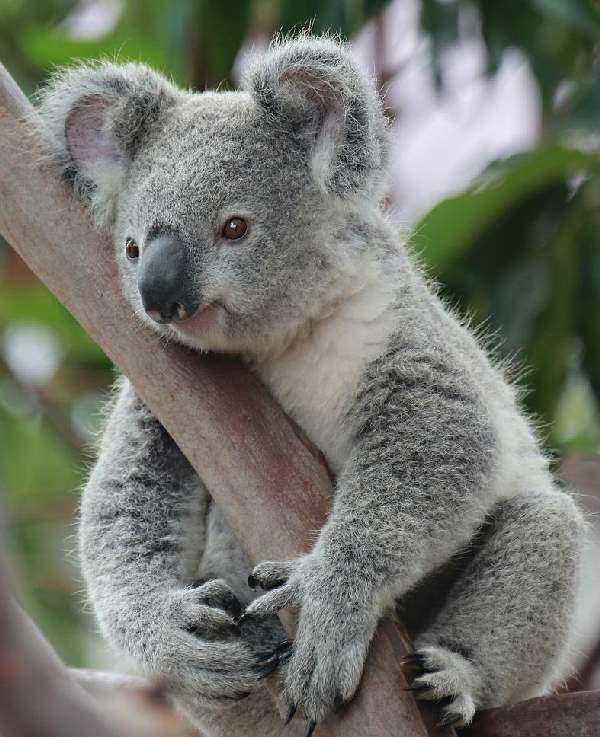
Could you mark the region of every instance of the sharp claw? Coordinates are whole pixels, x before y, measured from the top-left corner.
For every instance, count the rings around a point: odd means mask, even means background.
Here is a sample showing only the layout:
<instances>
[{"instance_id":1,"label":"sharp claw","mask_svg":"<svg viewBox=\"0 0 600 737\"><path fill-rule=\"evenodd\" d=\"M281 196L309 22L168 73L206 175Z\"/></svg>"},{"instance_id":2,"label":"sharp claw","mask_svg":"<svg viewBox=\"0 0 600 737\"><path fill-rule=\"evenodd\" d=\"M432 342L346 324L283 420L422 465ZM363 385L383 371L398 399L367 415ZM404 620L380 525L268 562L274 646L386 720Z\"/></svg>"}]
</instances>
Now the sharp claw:
<instances>
[{"instance_id":1,"label":"sharp claw","mask_svg":"<svg viewBox=\"0 0 600 737\"><path fill-rule=\"evenodd\" d=\"M291 642L283 643L276 648L273 654L282 664L291 658L293 651L293 646Z\"/></svg>"},{"instance_id":2,"label":"sharp claw","mask_svg":"<svg viewBox=\"0 0 600 737\"><path fill-rule=\"evenodd\" d=\"M269 664L269 666L265 668L259 669L257 670L258 674L258 680L262 680L266 678L272 674L279 666L279 661L275 661L274 663Z\"/></svg>"},{"instance_id":3,"label":"sharp claw","mask_svg":"<svg viewBox=\"0 0 600 737\"><path fill-rule=\"evenodd\" d=\"M271 651L256 654L256 659L259 664L265 664L272 660L276 656L276 651L275 653Z\"/></svg>"},{"instance_id":4,"label":"sharp claw","mask_svg":"<svg viewBox=\"0 0 600 737\"><path fill-rule=\"evenodd\" d=\"M192 589L198 588L207 583L207 579L203 578L197 578L192 582L191 587Z\"/></svg>"},{"instance_id":5,"label":"sharp claw","mask_svg":"<svg viewBox=\"0 0 600 737\"><path fill-rule=\"evenodd\" d=\"M287 661L291 657L292 651L292 644L288 639L277 644L274 649L269 651L257 652L256 657L257 663L262 666L265 666L275 661L279 664Z\"/></svg>"},{"instance_id":6,"label":"sharp claw","mask_svg":"<svg viewBox=\"0 0 600 737\"><path fill-rule=\"evenodd\" d=\"M238 627L242 625L242 624L250 619L250 614L244 611L235 619L235 623Z\"/></svg>"},{"instance_id":7,"label":"sharp claw","mask_svg":"<svg viewBox=\"0 0 600 737\"><path fill-rule=\"evenodd\" d=\"M247 581L249 587L253 589L256 589L258 585L258 581L257 580L253 574L249 574Z\"/></svg>"},{"instance_id":8,"label":"sharp claw","mask_svg":"<svg viewBox=\"0 0 600 737\"><path fill-rule=\"evenodd\" d=\"M437 726L441 727L448 726L452 726L457 724L463 720L462 715L455 712L448 712L437 722Z\"/></svg>"},{"instance_id":9,"label":"sharp claw","mask_svg":"<svg viewBox=\"0 0 600 737\"><path fill-rule=\"evenodd\" d=\"M337 712L343 708L345 704L345 701L343 697L339 693L335 695L334 702L334 711Z\"/></svg>"},{"instance_id":10,"label":"sharp claw","mask_svg":"<svg viewBox=\"0 0 600 737\"><path fill-rule=\"evenodd\" d=\"M409 665L420 664L425 662L425 655L418 653L413 653L403 657L401 660L401 665Z\"/></svg>"},{"instance_id":11,"label":"sharp claw","mask_svg":"<svg viewBox=\"0 0 600 737\"><path fill-rule=\"evenodd\" d=\"M279 663L282 664L286 662L292 657L293 651L291 645L289 649L289 650L285 652L280 653L278 657Z\"/></svg>"},{"instance_id":12,"label":"sharp claw","mask_svg":"<svg viewBox=\"0 0 600 737\"><path fill-rule=\"evenodd\" d=\"M292 720L296 714L297 708L295 705L291 705L289 709L287 717L285 721L285 726L289 725Z\"/></svg>"},{"instance_id":13,"label":"sharp claw","mask_svg":"<svg viewBox=\"0 0 600 737\"><path fill-rule=\"evenodd\" d=\"M422 692L433 689L431 688L433 687L427 684L414 684L404 688L405 691L418 692Z\"/></svg>"},{"instance_id":14,"label":"sharp claw","mask_svg":"<svg viewBox=\"0 0 600 737\"><path fill-rule=\"evenodd\" d=\"M317 725L317 721L310 721L306 732L305 737L312 737Z\"/></svg>"}]
</instances>

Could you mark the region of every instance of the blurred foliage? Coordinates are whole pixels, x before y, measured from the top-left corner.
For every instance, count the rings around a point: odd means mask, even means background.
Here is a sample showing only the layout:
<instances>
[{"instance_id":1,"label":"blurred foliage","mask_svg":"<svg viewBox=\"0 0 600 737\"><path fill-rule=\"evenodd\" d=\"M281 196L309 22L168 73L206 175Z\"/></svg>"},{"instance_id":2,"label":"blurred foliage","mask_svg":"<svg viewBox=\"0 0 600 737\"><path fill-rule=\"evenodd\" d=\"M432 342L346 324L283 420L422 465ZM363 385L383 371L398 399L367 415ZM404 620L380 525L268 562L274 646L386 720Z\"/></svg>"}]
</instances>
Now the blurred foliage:
<instances>
[{"instance_id":1,"label":"blurred foliage","mask_svg":"<svg viewBox=\"0 0 600 737\"><path fill-rule=\"evenodd\" d=\"M471 37L484 39L488 73L494 76L507 52L518 51L528 62L539 87L542 115L539 146L491 165L468 190L439 203L417 225L412 242L451 300L500 337L500 353L514 356L530 367L527 403L554 432L547 431L549 445L597 452L600 442L597 400L600 394L600 165L598 130L600 115L600 6L592 0L421 0L421 26L431 42L431 73L440 95L445 95L445 54L459 40ZM77 594L81 586L71 552L74 545L72 524L87 446L99 421L99 407L113 375L108 361L61 305L38 282L0 241L0 490L8 499L14 553L23 569L28 606L64 657L72 664L89 663L94 646L84 634ZM32 92L55 65L102 57L145 61L195 89L232 83L234 63L243 41L311 25L315 32L330 30L348 38L387 3L382 0L132 0L119 7L119 0L103 0L116 11L115 22L102 33L75 36L68 19L91 5L73 0L0 0L0 58L26 91ZM35 345L46 344L46 352L35 359ZM23 366L23 354L34 354L29 368ZM389 70L378 70L382 81L388 81Z\"/></svg>"},{"instance_id":2,"label":"blurred foliage","mask_svg":"<svg viewBox=\"0 0 600 737\"><path fill-rule=\"evenodd\" d=\"M600 308L598 287L600 262L598 216L600 205L600 160L598 130L600 107L600 4L592 0L508 0L498 4L487 0L422 0L420 22L431 38L433 72L441 95L444 90L444 52L466 34L481 34L487 54L487 73L495 74L506 52L517 50L526 58L538 84L542 106L542 128L537 148L492 164L468 191L439 203L421 220L413 239L433 273L439 278L447 294L500 338L499 350L506 356L514 355L528 370L526 403L545 425L550 444L590 451L599 448L598 422L600 334L595 324ZM590 385L588 400L594 404L587 427L566 435L555 418L576 373L578 386Z\"/></svg>"}]
</instances>

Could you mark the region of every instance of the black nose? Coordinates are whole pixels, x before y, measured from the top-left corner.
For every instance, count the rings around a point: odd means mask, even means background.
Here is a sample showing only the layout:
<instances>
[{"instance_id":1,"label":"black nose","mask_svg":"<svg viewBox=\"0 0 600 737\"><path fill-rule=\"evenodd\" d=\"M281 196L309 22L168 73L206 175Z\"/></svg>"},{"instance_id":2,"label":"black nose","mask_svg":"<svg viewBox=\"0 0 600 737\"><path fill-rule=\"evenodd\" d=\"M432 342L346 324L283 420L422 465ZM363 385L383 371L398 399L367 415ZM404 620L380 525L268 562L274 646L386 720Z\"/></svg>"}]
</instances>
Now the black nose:
<instances>
[{"instance_id":1,"label":"black nose","mask_svg":"<svg viewBox=\"0 0 600 737\"><path fill-rule=\"evenodd\" d=\"M149 241L143 250L138 277L138 286L145 311L155 321L161 323L170 323L191 316L197 309L199 302L194 296L191 283L186 245L174 234L162 234Z\"/></svg>"}]
</instances>

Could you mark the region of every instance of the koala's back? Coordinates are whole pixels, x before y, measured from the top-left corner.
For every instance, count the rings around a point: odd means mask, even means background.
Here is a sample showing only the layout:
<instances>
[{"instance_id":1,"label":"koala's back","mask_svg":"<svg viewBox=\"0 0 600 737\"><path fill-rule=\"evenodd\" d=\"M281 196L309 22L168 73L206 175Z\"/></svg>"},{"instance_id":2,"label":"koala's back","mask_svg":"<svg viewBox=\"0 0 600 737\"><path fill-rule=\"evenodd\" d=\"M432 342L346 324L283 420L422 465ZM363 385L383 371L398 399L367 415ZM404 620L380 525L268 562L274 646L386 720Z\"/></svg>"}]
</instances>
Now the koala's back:
<instances>
[{"instance_id":1,"label":"koala's back","mask_svg":"<svg viewBox=\"0 0 600 737\"><path fill-rule=\"evenodd\" d=\"M539 445L531 419L524 414L519 405L519 392L511 383L506 368L496 362L485 347L486 340L485 335L479 336L464 323L433 294L431 303L434 319L438 324L438 329L432 338L438 345L451 352L453 361L462 366L467 376L478 389L484 400L495 431L497 443L496 481L499 496L534 493L546 487L549 482L548 462Z\"/></svg>"}]
</instances>

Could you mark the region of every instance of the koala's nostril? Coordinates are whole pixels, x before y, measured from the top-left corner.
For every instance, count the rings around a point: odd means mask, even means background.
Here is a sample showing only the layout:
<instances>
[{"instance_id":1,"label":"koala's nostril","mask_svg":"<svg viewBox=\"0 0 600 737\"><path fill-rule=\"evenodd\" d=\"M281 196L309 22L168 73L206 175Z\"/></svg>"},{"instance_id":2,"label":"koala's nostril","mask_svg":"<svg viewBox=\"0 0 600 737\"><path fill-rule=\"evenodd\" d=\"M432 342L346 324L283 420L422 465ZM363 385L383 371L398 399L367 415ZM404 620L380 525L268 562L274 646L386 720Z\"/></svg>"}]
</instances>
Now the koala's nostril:
<instances>
[{"instance_id":1,"label":"koala's nostril","mask_svg":"<svg viewBox=\"0 0 600 737\"><path fill-rule=\"evenodd\" d=\"M176 320L182 320L189 316L188 315L186 308L180 303L175 303L175 307L174 318Z\"/></svg>"},{"instance_id":2,"label":"koala's nostril","mask_svg":"<svg viewBox=\"0 0 600 737\"><path fill-rule=\"evenodd\" d=\"M166 324L184 319L187 315L186 309L179 303L175 302L168 306L160 309L146 309L146 314L154 321L162 324Z\"/></svg>"},{"instance_id":3,"label":"koala's nostril","mask_svg":"<svg viewBox=\"0 0 600 737\"><path fill-rule=\"evenodd\" d=\"M162 318L161 313L159 310L155 309L146 309L146 314L155 322L159 323L163 322Z\"/></svg>"}]
</instances>

